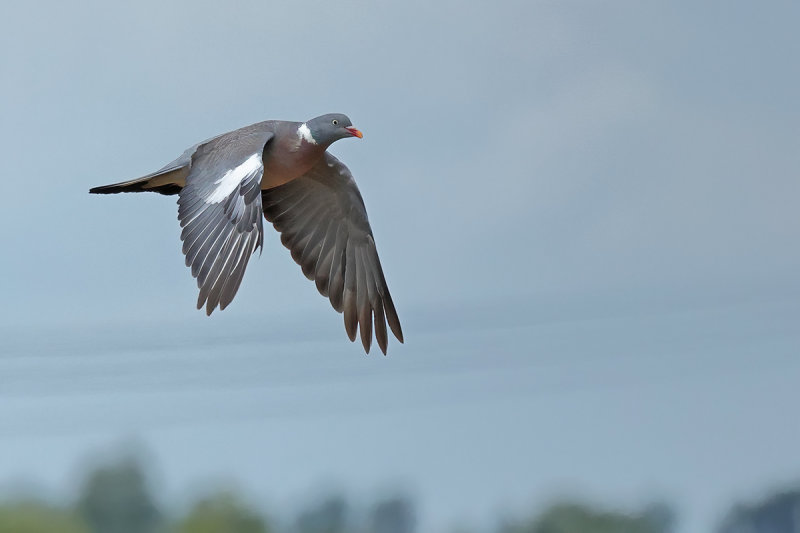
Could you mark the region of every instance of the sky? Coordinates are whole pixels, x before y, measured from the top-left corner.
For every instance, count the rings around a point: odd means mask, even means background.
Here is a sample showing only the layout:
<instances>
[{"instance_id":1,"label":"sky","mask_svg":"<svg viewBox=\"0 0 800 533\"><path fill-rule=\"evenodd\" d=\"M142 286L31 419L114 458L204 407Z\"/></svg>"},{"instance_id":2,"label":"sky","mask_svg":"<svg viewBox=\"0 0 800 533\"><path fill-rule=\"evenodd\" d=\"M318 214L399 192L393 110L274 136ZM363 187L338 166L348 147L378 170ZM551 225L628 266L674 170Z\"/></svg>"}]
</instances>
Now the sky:
<instances>
[{"instance_id":1,"label":"sky","mask_svg":"<svg viewBox=\"0 0 800 533\"><path fill-rule=\"evenodd\" d=\"M67 497L74 488L77 464L132 438L155 457L164 495L176 498L213 479L240 485L267 507L289 508L296 498L335 484L366 498L400 486L420 498L420 533L442 531L462 523L491 525L500 515L539 507L564 494L626 508L662 498L678 506L680 533L708 532L730 503L800 479L800 429L795 420L800 397L800 208L800 77L797 3L589 1L510 2L137 2L127 6L97 2L13 4L0 20L0 178L6 198L0 211L0 276L5 303L0 312L0 489L28 482ZM156 195L89 196L90 187L137 177L159 168L197 141L264 119L304 120L326 112L345 112L365 137L337 143L330 150L349 166L364 196L382 262L405 332L406 344L390 343L388 357L366 355L346 338L341 319L305 278L268 225L263 255L252 260L239 293L230 308L209 318L194 309L196 288L181 255L175 198Z\"/></svg>"}]
</instances>

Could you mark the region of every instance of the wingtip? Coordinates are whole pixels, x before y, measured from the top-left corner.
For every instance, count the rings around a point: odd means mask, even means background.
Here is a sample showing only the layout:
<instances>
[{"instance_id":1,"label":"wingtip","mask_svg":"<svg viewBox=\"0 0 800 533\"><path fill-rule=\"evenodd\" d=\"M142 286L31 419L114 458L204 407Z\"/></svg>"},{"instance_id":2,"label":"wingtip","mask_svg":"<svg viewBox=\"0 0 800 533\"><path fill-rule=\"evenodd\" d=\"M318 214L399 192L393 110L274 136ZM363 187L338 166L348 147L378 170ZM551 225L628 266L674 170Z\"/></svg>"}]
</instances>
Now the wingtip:
<instances>
[{"instance_id":1,"label":"wingtip","mask_svg":"<svg viewBox=\"0 0 800 533\"><path fill-rule=\"evenodd\" d=\"M365 321L360 321L359 325L360 333L362 344L368 355L371 347L372 335L371 321L372 319L371 314L368 319L364 319L364 316L360 317Z\"/></svg>"},{"instance_id":2,"label":"wingtip","mask_svg":"<svg viewBox=\"0 0 800 533\"><path fill-rule=\"evenodd\" d=\"M403 332L398 320L395 324L390 323L390 328L392 332L398 341L402 344L404 344L404 337Z\"/></svg>"},{"instance_id":3,"label":"wingtip","mask_svg":"<svg viewBox=\"0 0 800 533\"><path fill-rule=\"evenodd\" d=\"M382 338L378 335L376 339L380 350L385 356L387 353L388 344L387 340L388 340L385 336Z\"/></svg>"},{"instance_id":4,"label":"wingtip","mask_svg":"<svg viewBox=\"0 0 800 533\"><path fill-rule=\"evenodd\" d=\"M199 310L203 309L205 306L204 312L206 316L210 316L214 310L214 308L209 305L207 305L211 303L206 301L206 299L201 299L199 298L197 302L196 308Z\"/></svg>"}]
</instances>

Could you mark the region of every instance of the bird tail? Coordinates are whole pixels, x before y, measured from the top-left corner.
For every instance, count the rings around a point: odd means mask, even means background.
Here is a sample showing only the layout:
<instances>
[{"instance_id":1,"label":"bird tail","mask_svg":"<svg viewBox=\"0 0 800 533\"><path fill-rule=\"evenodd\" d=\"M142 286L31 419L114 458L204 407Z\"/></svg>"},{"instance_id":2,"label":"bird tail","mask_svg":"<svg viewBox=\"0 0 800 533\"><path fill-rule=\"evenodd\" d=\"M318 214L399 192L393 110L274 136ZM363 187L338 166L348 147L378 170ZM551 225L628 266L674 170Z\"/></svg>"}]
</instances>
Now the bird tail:
<instances>
[{"instance_id":1,"label":"bird tail","mask_svg":"<svg viewBox=\"0 0 800 533\"><path fill-rule=\"evenodd\" d=\"M160 170L142 177L128 181L91 188L89 192L93 194L113 194L123 192L155 192L166 195L171 195L178 194L185 185L185 181L189 171L189 165L181 165L179 166L169 165Z\"/></svg>"}]
</instances>

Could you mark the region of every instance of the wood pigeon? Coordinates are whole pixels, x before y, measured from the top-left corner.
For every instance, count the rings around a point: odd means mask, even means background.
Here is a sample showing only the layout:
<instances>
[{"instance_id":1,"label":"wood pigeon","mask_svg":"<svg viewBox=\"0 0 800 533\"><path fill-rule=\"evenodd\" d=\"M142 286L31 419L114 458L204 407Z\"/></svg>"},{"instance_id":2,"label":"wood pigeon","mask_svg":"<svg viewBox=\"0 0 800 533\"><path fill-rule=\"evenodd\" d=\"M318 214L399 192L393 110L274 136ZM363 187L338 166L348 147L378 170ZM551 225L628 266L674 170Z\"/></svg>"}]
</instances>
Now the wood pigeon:
<instances>
[{"instance_id":1,"label":"wood pigeon","mask_svg":"<svg viewBox=\"0 0 800 533\"><path fill-rule=\"evenodd\" d=\"M370 350L373 326L379 348L386 355L388 340L386 323L398 340L404 342L401 326L384 277L363 200L349 169L326 150L336 140L363 135L344 114L326 114L304 122L264 121L223 134L190 147L179 157L159 170L137 179L90 189L89 193L102 194L151 191L167 195L178 195L178 217L182 229L183 253L200 290L197 305L210 315L217 306L222 310L231 303L239 287L250 256L263 246L262 213L281 235L281 240L306 275L339 313L343 311L345 330L353 342L358 328L366 353Z\"/></svg>"}]
</instances>

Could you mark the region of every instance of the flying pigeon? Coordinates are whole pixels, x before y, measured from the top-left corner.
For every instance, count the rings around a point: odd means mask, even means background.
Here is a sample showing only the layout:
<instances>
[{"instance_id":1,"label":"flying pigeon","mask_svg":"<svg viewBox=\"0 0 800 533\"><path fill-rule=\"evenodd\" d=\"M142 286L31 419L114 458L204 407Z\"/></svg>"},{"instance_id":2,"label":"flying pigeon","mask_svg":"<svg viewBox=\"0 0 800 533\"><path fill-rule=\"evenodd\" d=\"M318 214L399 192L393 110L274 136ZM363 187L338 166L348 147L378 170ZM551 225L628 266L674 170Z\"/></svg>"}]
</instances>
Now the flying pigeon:
<instances>
[{"instance_id":1,"label":"flying pigeon","mask_svg":"<svg viewBox=\"0 0 800 533\"><path fill-rule=\"evenodd\" d=\"M374 320L375 339L385 355L388 343L387 324L397 339L403 343L402 329L381 266L363 200L349 169L326 149L338 139L364 136L344 114L326 114L304 122L264 121L223 134L192 146L179 157L159 170L137 179L90 189L93 194L148 191L178 196L178 217L182 229L183 253L199 288L198 309L204 306L208 315L218 306L222 311L231 303L239 287L250 256L263 246L263 215L281 235L281 241L322 295L328 297L334 309L343 313L345 329L351 341L355 340L358 328L364 349L369 354Z\"/></svg>"}]
</instances>

